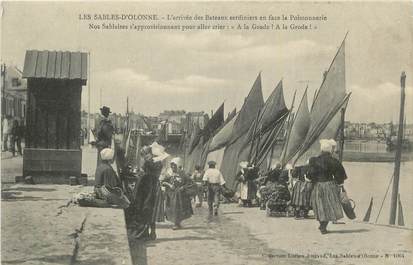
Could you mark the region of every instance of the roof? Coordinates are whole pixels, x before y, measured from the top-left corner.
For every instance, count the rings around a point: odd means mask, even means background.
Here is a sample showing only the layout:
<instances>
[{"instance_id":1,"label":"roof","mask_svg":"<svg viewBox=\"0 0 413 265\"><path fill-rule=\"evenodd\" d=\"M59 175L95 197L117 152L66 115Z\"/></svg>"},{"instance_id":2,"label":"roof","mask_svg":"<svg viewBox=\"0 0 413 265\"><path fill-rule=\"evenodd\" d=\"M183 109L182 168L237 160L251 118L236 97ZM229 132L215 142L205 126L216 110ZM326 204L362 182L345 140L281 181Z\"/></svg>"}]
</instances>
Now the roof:
<instances>
[{"instance_id":1,"label":"roof","mask_svg":"<svg viewBox=\"0 0 413 265\"><path fill-rule=\"evenodd\" d=\"M28 50L26 53L23 71L23 78L37 78L60 79L67 79L72 80L79 79L86 83L87 77L87 53L63 51L46 51Z\"/></svg>"}]
</instances>

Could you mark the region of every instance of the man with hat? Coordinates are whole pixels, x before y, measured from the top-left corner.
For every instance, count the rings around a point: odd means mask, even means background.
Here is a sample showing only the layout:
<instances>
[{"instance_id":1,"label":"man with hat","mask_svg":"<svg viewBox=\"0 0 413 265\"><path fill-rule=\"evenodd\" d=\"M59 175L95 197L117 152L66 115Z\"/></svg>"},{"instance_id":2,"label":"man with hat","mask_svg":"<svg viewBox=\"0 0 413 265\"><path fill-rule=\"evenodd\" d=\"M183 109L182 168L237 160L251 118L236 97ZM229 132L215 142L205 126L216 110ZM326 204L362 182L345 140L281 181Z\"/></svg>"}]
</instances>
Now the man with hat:
<instances>
[{"instance_id":1,"label":"man with hat","mask_svg":"<svg viewBox=\"0 0 413 265\"><path fill-rule=\"evenodd\" d=\"M208 164L209 168L205 171L203 178L205 185L207 185L208 189L208 200L209 214L212 215L218 215L218 211L220 199L222 188L225 184L226 183L221 172L217 169L215 167L217 162L213 161L209 161Z\"/></svg>"},{"instance_id":2,"label":"man with hat","mask_svg":"<svg viewBox=\"0 0 413 265\"><path fill-rule=\"evenodd\" d=\"M98 151L98 155L97 164L98 166L101 162L101 159L99 155L101 151L105 148L109 148L111 147L112 137L114 130L111 120L109 120L109 115L111 112L109 107L104 106L100 109L101 111L102 118L100 121L99 126L97 129L97 134L96 147Z\"/></svg>"}]
</instances>

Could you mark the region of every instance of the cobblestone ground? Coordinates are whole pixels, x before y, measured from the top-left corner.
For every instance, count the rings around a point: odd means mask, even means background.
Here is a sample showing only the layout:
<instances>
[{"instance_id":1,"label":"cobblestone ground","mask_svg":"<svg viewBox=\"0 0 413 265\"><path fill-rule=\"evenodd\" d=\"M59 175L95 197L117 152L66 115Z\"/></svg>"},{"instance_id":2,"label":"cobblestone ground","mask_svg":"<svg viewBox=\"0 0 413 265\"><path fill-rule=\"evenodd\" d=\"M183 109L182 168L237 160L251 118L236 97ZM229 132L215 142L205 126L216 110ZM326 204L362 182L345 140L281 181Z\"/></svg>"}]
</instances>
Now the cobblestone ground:
<instances>
[{"instance_id":1,"label":"cobblestone ground","mask_svg":"<svg viewBox=\"0 0 413 265\"><path fill-rule=\"evenodd\" d=\"M318 224L314 219L302 220L295 220L291 218L284 218L266 217L265 212L254 208L241 208L234 204L222 205L219 217L208 217L206 208L195 209L195 216L185 221L183 229L174 231L169 224L159 224L157 241L148 243L135 254L140 256L146 263L141 264L241 264L382 264L412 264L412 254L411 250L413 239L411 230L372 225L344 220L345 224L337 224L328 226L331 232L326 235L321 235L317 229Z\"/></svg>"},{"instance_id":2,"label":"cobblestone ground","mask_svg":"<svg viewBox=\"0 0 413 265\"><path fill-rule=\"evenodd\" d=\"M270 218L257 208L241 208L234 204L223 204L218 217L208 218L206 207L196 208L194 216L183 222L184 229L173 231L169 223L158 223L158 239L150 242L137 242L131 245L130 253L135 264L165 265L174 264L226 264L230 265L281 264L341 264L345 265L358 264L413 264L412 255L413 237L412 230L366 224L357 221L343 220L345 224L328 225L331 233L322 236L317 229L318 223L314 220L295 220L291 218ZM60 187L44 187L39 185L10 188L15 176L21 174L22 161L20 157L10 159L2 153L2 264L68 264L72 253L67 251L72 241L65 237L77 228L83 219L82 211L72 207L72 212L66 211L61 216L58 209L67 202L67 196L57 196ZM120 250L127 250L128 242L124 236L125 232L124 223L118 214L112 217L107 211L99 218L99 212L94 212L96 225L88 224L88 229L104 228L101 232L96 230L89 238L92 242L88 248L80 248L78 264L92 264L89 256L82 256L82 252L92 256L96 264L117 264L120 251L111 251L110 247ZM96 154L93 149L85 148L83 152L83 171L89 174L92 180L96 161ZM93 248L103 248L105 255L94 252ZM106 219L104 225L99 225L99 219ZM98 256L105 257L98 260Z\"/></svg>"}]
</instances>

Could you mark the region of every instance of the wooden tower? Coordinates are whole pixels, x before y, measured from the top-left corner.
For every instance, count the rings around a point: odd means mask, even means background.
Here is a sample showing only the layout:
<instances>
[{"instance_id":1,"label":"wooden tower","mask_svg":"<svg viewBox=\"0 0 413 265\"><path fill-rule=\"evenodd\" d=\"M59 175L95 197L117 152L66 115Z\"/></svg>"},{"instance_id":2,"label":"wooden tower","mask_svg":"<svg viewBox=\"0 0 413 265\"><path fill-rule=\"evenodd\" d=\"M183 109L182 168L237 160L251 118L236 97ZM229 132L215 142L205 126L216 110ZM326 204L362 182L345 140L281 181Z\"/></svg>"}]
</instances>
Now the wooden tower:
<instances>
[{"instance_id":1,"label":"wooden tower","mask_svg":"<svg viewBox=\"0 0 413 265\"><path fill-rule=\"evenodd\" d=\"M76 52L46 51L30 50L26 52L23 73L23 78L27 78L27 101L25 149L23 160L23 177L32 176L36 183L67 183L70 176L80 177L82 156L80 145L81 111L81 90L87 81L87 53Z\"/></svg>"}]
</instances>

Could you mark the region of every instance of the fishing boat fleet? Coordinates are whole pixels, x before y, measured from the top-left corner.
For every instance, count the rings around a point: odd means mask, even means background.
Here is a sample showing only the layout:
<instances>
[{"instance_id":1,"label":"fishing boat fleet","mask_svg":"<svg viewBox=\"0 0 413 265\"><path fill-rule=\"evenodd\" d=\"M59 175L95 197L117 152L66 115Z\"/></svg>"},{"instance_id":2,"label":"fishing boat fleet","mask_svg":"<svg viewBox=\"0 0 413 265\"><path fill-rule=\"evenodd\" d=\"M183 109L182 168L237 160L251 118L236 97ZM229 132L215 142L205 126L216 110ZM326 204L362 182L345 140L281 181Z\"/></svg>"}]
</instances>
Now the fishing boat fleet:
<instances>
[{"instance_id":1,"label":"fishing boat fleet","mask_svg":"<svg viewBox=\"0 0 413 265\"><path fill-rule=\"evenodd\" d=\"M256 78L240 110L233 109L225 119L223 102L202 129L197 123L192 123L182 135L179 147L167 151L183 158L183 164L180 169L189 176L194 172L199 172L208 169L211 160L225 178L228 194L233 199L240 195L240 173L251 168L259 170L257 176L267 177L277 170L282 170L286 172L294 168L298 171L305 166L311 158L320 155L320 144L322 139L334 142L334 155L340 162L345 158L344 147L344 128L345 114L351 95L346 89L346 74L345 37L324 75L320 87L316 91L310 103L308 97L308 88L307 86L296 108L295 105L296 92L295 91L291 105L287 106L284 97L284 91L283 80L279 81L268 98L264 101L261 82L261 72ZM136 130L126 129L122 144L125 148L125 154L128 164L138 170L141 164L139 150L144 146L156 141L167 147L168 143L163 136L162 129L159 135L142 133ZM400 166L402 141L400 140L398 156L393 157L391 161L395 161L395 173L391 180L398 179ZM400 220L403 220L402 207L396 205L398 193L398 188L394 188L392 196L392 209L399 208ZM364 219L368 223L372 206L371 202ZM261 202L258 198L259 207L266 208ZM392 219L391 224L396 223ZM253 180L258 181L261 177ZM397 180L394 185L398 186ZM260 189L257 194L262 193Z\"/></svg>"},{"instance_id":2,"label":"fishing boat fleet","mask_svg":"<svg viewBox=\"0 0 413 265\"><path fill-rule=\"evenodd\" d=\"M334 139L339 143L336 149L338 158L342 159L344 135L344 118L347 105L351 94L346 91L345 62L345 37L324 76L320 87L316 92L313 100L309 105L307 87L295 112L294 109L295 93L293 102L289 108L285 105L283 81L281 79L265 102L263 98L261 82L261 73L259 73L248 95L239 111L233 110L227 119L223 119L224 107L224 102L217 110L203 130L196 127L186 135L184 155L185 159L184 170L188 173L193 172L196 165L205 168L208 161L214 161L224 176L229 187L236 188L236 177L240 162L246 161L258 167L261 172L266 172L279 163L284 167L288 164L295 166L303 165L311 157L319 154L319 139Z\"/></svg>"}]
</instances>

